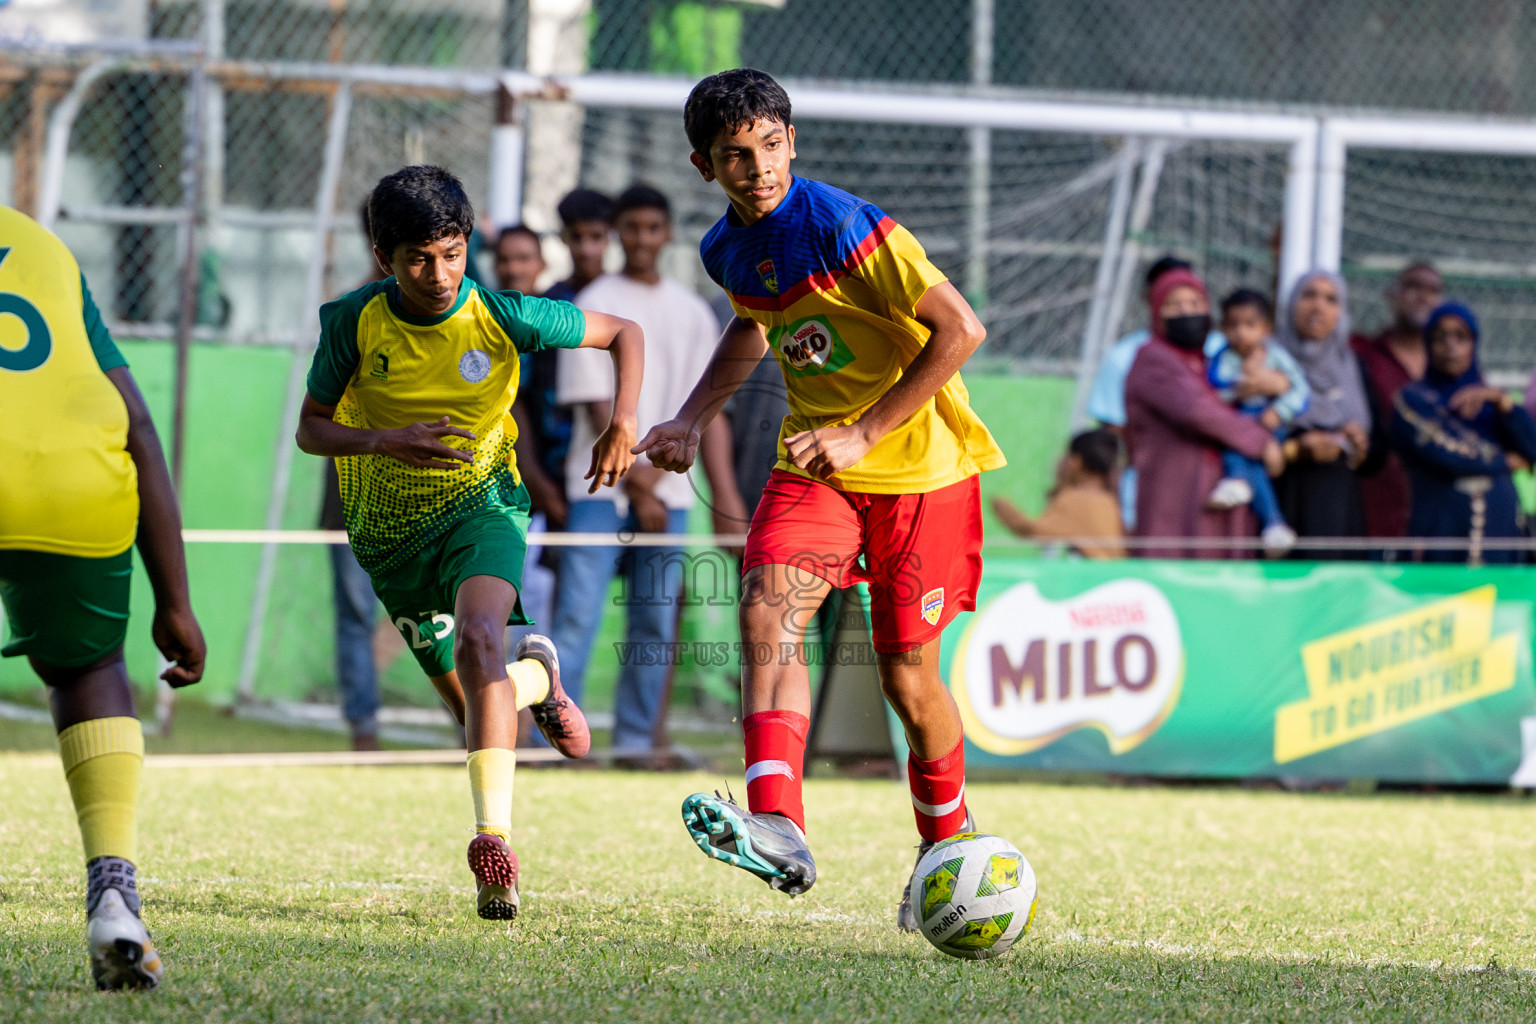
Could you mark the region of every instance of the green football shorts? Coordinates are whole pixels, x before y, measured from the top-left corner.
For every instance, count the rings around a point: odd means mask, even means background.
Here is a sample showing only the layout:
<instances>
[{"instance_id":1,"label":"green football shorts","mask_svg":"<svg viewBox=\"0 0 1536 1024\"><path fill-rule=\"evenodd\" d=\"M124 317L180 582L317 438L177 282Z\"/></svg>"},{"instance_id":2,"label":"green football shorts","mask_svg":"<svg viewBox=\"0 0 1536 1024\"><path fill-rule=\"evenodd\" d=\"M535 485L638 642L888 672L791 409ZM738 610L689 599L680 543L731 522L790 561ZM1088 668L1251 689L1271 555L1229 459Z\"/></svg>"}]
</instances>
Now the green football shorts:
<instances>
[{"instance_id":1,"label":"green football shorts","mask_svg":"<svg viewBox=\"0 0 1536 1024\"><path fill-rule=\"evenodd\" d=\"M521 508L490 508L455 524L407 563L387 573L371 577L374 589L394 625L401 631L413 655L428 676L443 676L454 669L453 647L455 597L460 584L470 576L485 575L504 579L521 591L529 521L526 492L519 488ZM523 611L520 594L508 621L509 625L532 624Z\"/></svg>"},{"instance_id":2,"label":"green football shorts","mask_svg":"<svg viewBox=\"0 0 1536 1024\"><path fill-rule=\"evenodd\" d=\"M59 667L83 667L101 660L124 646L129 615L132 568L132 547L117 555L99 559L24 550L0 550L0 599L7 621L7 641L0 651L6 657L25 655Z\"/></svg>"}]
</instances>

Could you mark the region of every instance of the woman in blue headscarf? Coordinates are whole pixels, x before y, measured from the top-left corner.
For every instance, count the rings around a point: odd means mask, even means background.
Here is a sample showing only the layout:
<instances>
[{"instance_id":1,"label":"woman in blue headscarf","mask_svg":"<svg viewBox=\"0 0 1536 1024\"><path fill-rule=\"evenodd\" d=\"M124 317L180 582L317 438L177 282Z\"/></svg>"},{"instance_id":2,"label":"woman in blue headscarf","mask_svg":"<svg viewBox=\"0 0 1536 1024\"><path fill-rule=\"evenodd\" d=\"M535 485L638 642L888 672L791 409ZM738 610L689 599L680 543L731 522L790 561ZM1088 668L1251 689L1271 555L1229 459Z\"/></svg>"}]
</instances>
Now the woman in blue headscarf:
<instances>
[{"instance_id":1,"label":"woman in blue headscarf","mask_svg":"<svg viewBox=\"0 0 1536 1024\"><path fill-rule=\"evenodd\" d=\"M1449 301L1434 309L1424 327L1429 363L1423 380L1404 386L1395 400L1389 436L1403 460L1411 481L1410 537L1465 537L1472 543L1469 552L1425 552L1424 560L1475 564L1521 562L1520 552L1482 550L1484 539L1522 537L1523 519L1511 477L1511 462L1536 462L1536 420L1507 394L1485 384L1478 363L1479 327L1476 317L1466 306Z\"/></svg>"}]
</instances>

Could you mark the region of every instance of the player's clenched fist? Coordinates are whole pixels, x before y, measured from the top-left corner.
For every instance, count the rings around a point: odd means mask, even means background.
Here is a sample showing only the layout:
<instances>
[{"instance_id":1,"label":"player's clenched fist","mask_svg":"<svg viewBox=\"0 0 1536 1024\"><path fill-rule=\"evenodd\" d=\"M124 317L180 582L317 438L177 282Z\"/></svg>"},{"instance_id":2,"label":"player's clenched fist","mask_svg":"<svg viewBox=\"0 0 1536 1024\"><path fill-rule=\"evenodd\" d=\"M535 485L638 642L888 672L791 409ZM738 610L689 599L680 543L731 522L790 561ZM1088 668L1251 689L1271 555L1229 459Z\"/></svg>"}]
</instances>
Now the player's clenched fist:
<instances>
[{"instance_id":1,"label":"player's clenched fist","mask_svg":"<svg viewBox=\"0 0 1536 1024\"><path fill-rule=\"evenodd\" d=\"M160 675L173 689L195 684L202 678L206 656L206 644L201 630L190 609L182 607L157 608L152 629L152 637L161 654L172 664Z\"/></svg>"},{"instance_id":2,"label":"player's clenched fist","mask_svg":"<svg viewBox=\"0 0 1536 1024\"><path fill-rule=\"evenodd\" d=\"M477 436L468 430L450 425L449 416L444 416L433 423L417 422L406 427L382 432L378 440L378 451L407 465L420 468L457 469L461 463L473 463L473 454L447 445L441 439L448 436L461 437L473 441Z\"/></svg>"},{"instance_id":3,"label":"player's clenched fist","mask_svg":"<svg viewBox=\"0 0 1536 1024\"><path fill-rule=\"evenodd\" d=\"M588 493L595 493L599 486L615 486L619 478L626 474L634 462L634 455L631 449L636 433L636 425L632 418L614 417L607 428L594 444L592 464L583 478L592 481Z\"/></svg>"},{"instance_id":4,"label":"player's clenched fist","mask_svg":"<svg viewBox=\"0 0 1536 1024\"><path fill-rule=\"evenodd\" d=\"M641 441L630 450L636 455L644 454L659 470L686 473L693 466L701 441L701 434L698 429L681 419L671 419L653 426Z\"/></svg>"},{"instance_id":5,"label":"player's clenched fist","mask_svg":"<svg viewBox=\"0 0 1536 1024\"><path fill-rule=\"evenodd\" d=\"M791 463L816 477L824 479L849 468L861 460L873 445L874 441L859 423L826 427L799 432L784 439L785 450Z\"/></svg>"}]
</instances>

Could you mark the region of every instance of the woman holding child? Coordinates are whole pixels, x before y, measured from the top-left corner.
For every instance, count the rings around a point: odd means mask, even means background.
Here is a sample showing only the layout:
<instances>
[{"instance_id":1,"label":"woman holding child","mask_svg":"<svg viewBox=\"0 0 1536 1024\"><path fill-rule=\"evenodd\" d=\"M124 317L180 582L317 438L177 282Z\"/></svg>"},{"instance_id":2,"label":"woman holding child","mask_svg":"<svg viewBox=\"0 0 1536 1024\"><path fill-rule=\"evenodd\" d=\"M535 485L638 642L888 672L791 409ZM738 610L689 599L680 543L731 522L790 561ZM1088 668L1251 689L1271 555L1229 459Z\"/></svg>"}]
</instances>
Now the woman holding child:
<instances>
[{"instance_id":1,"label":"woman holding child","mask_svg":"<svg viewBox=\"0 0 1536 1024\"><path fill-rule=\"evenodd\" d=\"M1138 474L1136 534L1144 538L1238 538L1252 536L1256 530L1248 505L1222 509L1209 507L1209 497L1223 476L1222 453L1229 449L1265 463L1272 474L1279 471L1282 457L1279 444L1265 427L1221 401L1206 379L1206 362L1202 349L1211 328L1210 303L1204 282L1190 270L1175 270L1157 278L1149 295L1152 339L1138 352L1126 380L1126 443L1130 459ZM1225 552L1174 543L1140 552L1148 557L1175 558L1222 557Z\"/></svg>"},{"instance_id":2,"label":"woman holding child","mask_svg":"<svg viewBox=\"0 0 1536 1024\"><path fill-rule=\"evenodd\" d=\"M1371 431L1374 420L1358 359L1351 347L1346 285L1338 273L1315 269L1298 280L1283 310L1275 339L1301 367L1310 390L1310 404L1292 422L1283 448L1287 467L1275 485L1284 519L1302 537L1363 537L1366 531L1359 482L1356 473L1372 453ZM1299 558L1341 557L1336 553L1298 548L1293 554Z\"/></svg>"},{"instance_id":3,"label":"woman holding child","mask_svg":"<svg viewBox=\"0 0 1536 1024\"><path fill-rule=\"evenodd\" d=\"M1424 552L1423 560L1476 564L1518 562L1517 551L1482 551L1482 540L1520 537L1523 525L1511 476L1512 465L1536 463L1536 420L1506 393L1485 384L1476 358L1480 339L1478 320L1467 307L1450 301L1433 310L1424 328L1429 363L1423 378L1397 392L1389 435L1409 475L1412 496L1408 532L1410 536L1469 538L1470 551Z\"/></svg>"}]
</instances>

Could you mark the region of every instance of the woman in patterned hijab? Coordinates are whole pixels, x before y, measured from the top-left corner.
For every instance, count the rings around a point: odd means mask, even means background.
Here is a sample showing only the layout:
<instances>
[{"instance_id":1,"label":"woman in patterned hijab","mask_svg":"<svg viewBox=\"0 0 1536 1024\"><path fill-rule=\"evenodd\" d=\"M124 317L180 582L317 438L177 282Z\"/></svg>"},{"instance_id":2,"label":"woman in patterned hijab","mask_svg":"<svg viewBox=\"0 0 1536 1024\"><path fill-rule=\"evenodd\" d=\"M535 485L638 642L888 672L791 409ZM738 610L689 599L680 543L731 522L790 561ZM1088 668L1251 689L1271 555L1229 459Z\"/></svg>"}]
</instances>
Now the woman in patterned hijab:
<instances>
[{"instance_id":1,"label":"woman in patterned hijab","mask_svg":"<svg viewBox=\"0 0 1536 1024\"><path fill-rule=\"evenodd\" d=\"M1276 485L1284 516L1300 536L1363 537L1364 519L1356 471L1371 452L1372 411L1362 372L1351 345L1347 288L1341 276L1329 270L1312 270L1297 281L1283 309L1275 340L1294 357L1306 376L1312 392L1310 405L1292 424L1292 433L1284 445L1288 468ZM1294 558L1336 557L1299 547Z\"/></svg>"}]
</instances>

